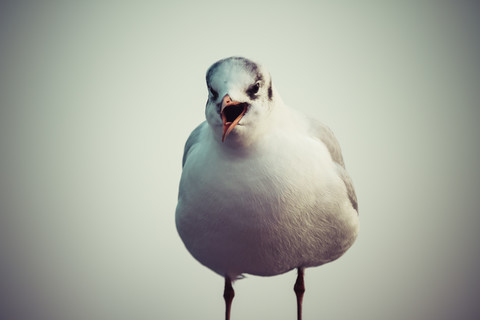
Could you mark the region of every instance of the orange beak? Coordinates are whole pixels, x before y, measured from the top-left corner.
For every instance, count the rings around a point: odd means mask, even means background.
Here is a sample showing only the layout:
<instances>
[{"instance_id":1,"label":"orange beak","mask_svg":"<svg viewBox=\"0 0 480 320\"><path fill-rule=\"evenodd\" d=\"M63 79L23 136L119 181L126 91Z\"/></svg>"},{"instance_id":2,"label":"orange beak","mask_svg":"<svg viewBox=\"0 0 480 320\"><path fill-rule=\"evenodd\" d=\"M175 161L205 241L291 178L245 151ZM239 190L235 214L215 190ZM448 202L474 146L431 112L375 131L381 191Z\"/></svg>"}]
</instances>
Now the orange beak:
<instances>
[{"instance_id":1,"label":"orange beak","mask_svg":"<svg viewBox=\"0 0 480 320\"><path fill-rule=\"evenodd\" d=\"M222 143L225 139L239 122L247 111L248 103L242 103L237 101L233 101L228 94L223 97L222 101L221 110L221 114L223 122L223 130Z\"/></svg>"}]
</instances>

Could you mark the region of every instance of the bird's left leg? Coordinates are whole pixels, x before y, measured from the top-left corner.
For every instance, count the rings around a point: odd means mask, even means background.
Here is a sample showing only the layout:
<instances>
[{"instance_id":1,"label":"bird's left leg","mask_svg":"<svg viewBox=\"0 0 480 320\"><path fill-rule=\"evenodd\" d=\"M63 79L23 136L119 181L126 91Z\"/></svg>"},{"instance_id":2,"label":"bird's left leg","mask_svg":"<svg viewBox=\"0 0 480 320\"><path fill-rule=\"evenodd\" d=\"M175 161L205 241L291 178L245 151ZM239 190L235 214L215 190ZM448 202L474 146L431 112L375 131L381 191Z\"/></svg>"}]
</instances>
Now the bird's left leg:
<instances>
[{"instance_id":1,"label":"bird's left leg","mask_svg":"<svg viewBox=\"0 0 480 320\"><path fill-rule=\"evenodd\" d=\"M304 280L304 268L299 267L301 268L298 268L298 273L296 281L294 286L294 290L296 295L297 301L297 320L302 320L302 306L303 296L305 291Z\"/></svg>"},{"instance_id":2,"label":"bird's left leg","mask_svg":"<svg viewBox=\"0 0 480 320\"><path fill-rule=\"evenodd\" d=\"M235 294L232 285L230 278L227 275L225 278L225 282L224 297L226 305L225 319L228 320L230 319L230 315L231 305Z\"/></svg>"}]
</instances>

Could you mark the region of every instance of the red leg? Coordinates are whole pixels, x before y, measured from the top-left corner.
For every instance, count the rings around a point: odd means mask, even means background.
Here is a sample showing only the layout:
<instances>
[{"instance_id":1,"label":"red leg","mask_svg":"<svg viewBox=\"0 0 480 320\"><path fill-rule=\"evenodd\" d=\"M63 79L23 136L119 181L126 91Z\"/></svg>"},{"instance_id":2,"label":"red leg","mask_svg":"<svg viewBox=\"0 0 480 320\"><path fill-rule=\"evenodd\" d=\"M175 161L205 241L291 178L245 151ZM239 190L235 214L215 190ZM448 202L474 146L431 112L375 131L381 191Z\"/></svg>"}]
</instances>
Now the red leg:
<instances>
[{"instance_id":1,"label":"red leg","mask_svg":"<svg viewBox=\"0 0 480 320\"><path fill-rule=\"evenodd\" d=\"M224 297L226 305L226 309L225 318L226 320L230 320L230 316L231 306L235 293L230 279L227 275L227 277L225 277L225 282Z\"/></svg>"},{"instance_id":2,"label":"red leg","mask_svg":"<svg viewBox=\"0 0 480 320\"><path fill-rule=\"evenodd\" d=\"M298 274L297 279L294 286L294 290L297 298L297 320L302 320L302 306L303 296L305 291L304 280L304 269L302 268L298 268Z\"/></svg>"}]
</instances>

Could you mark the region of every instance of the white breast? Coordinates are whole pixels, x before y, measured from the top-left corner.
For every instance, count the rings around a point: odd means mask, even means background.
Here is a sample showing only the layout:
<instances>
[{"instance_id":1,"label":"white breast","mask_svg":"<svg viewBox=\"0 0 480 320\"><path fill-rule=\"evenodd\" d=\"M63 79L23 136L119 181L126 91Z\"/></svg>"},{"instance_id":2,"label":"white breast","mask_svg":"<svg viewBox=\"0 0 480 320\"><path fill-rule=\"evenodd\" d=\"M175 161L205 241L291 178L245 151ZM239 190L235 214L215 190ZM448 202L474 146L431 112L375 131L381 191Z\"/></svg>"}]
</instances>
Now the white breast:
<instances>
[{"instance_id":1,"label":"white breast","mask_svg":"<svg viewBox=\"0 0 480 320\"><path fill-rule=\"evenodd\" d=\"M325 146L319 141L306 135L296 136L286 130L268 135L251 153L241 155L225 152L214 139L204 138L191 152L183 170L176 216L177 228L187 248L196 259L219 274L234 277L242 273L261 275L273 275L285 272L293 268L315 266L334 260L343 254L353 242L357 233L357 214L349 202L344 184L335 171L335 167Z\"/></svg>"}]
</instances>

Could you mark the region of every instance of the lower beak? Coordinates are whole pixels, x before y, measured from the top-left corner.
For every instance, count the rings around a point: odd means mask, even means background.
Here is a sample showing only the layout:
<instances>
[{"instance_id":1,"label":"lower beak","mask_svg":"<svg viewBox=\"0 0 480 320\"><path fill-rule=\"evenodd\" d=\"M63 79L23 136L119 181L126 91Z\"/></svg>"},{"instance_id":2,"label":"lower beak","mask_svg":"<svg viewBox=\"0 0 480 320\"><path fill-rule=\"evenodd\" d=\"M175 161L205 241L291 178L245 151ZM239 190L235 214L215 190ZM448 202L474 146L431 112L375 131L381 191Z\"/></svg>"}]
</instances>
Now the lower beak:
<instances>
[{"instance_id":1,"label":"lower beak","mask_svg":"<svg viewBox=\"0 0 480 320\"><path fill-rule=\"evenodd\" d=\"M234 128L239 122L245 114L247 110L247 104L232 100L228 94L223 97L222 102L221 109L221 113L223 124L223 128L222 143Z\"/></svg>"}]
</instances>

